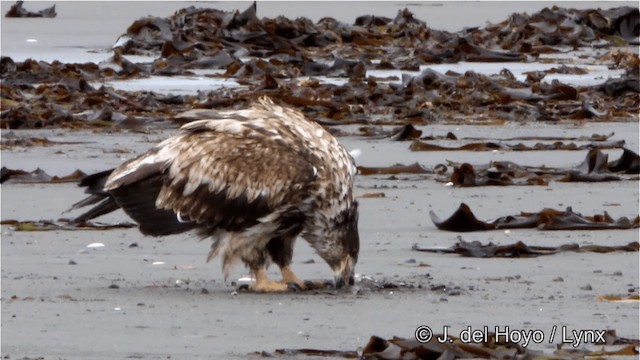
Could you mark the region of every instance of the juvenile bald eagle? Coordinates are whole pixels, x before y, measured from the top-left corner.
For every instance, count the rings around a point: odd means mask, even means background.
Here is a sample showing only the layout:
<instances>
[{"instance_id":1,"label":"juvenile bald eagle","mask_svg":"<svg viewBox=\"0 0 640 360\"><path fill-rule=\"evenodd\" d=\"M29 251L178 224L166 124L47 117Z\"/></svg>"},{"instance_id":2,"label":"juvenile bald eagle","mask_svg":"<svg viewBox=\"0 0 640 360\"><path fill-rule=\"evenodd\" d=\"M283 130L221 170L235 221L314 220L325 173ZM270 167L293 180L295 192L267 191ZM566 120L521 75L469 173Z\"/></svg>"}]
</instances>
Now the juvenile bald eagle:
<instances>
[{"instance_id":1,"label":"juvenile bald eagle","mask_svg":"<svg viewBox=\"0 0 640 360\"><path fill-rule=\"evenodd\" d=\"M356 169L353 159L343 146L322 127L295 110L277 105L267 98L263 98L246 110L218 112L209 119L193 121L181 127L178 133L162 142L145 153L113 169L86 177L79 186L86 186L90 197L73 205L72 209L101 202L74 221L85 221L121 208L137 223L142 234L157 236L180 233L194 229L203 237L210 237L213 241L207 260L221 254L225 279L233 263L240 259L257 279L252 289L265 292L286 290L291 282L304 289L304 283L290 269L295 239L300 234L334 271L336 287L353 283L353 275L359 252L358 203L353 199L352 188ZM265 268L271 261L279 265L283 281L277 282L267 276Z\"/></svg>"}]
</instances>

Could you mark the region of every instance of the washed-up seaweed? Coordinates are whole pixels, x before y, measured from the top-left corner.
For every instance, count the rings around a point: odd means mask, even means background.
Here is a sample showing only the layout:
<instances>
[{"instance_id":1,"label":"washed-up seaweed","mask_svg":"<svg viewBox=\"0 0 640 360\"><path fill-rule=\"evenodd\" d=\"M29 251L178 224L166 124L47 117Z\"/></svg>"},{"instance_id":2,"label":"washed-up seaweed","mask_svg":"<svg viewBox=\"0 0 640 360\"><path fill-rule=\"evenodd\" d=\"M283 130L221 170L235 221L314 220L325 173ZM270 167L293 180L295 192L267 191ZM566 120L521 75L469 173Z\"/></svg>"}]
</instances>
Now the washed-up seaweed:
<instances>
[{"instance_id":1,"label":"washed-up seaweed","mask_svg":"<svg viewBox=\"0 0 640 360\"><path fill-rule=\"evenodd\" d=\"M596 148L589 150L583 162L574 168L564 169L544 167L521 166L513 162L505 161L496 161L483 165L473 165L466 163L461 164L452 162L448 163L453 169L448 181L454 186L466 187L479 186L532 185L547 185L549 181L572 182L590 182L617 181L625 179L619 175L637 175L640 170L640 157L634 152L624 147L621 157L616 160L609 162L608 155Z\"/></svg>"},{"instance_id":2,"label":"washed-up seaweed","mask_svg":"<svg viewBox=\"0 0 640 360\"><path fill-rule=\"evenodd\" d=\"M93 222L89 221L83 222L73 222L67 219L59 219L58 221L46 220L29 221L5 220L0 221L0 225L11 225L15 231L56 231L63 230L67 231L78 230L99 230L124 229L136 227L136 224L126 222L115 224L107 224L99 222Z\"/></svg>"},{"instance_id":3,"label":"washed-up seaweed","mask_svg":"<svg viewBox=\"0 0 640 360\"><path fill-rule=\"evenodd\" d=\"M440 219L432 210L429 214L432 221L438 229L448 231L465 232L501 229L536 228L543 230L601 230L630 229L640 227L640 217L636 216L632 221L625 216L615 220L606 211L602 214L598 214L591 216L585 216L574 212L570 206L564 211L546 208L536 213L523 212L519 214L500 217L490 222L479 220L465 203L461 203L457 210L445 220Z\"/></svg>"},{"instance_id":4,"label":"washed-up seaweed","mask_svg":"<svg viewBox=\"0 0 640 360\"><path fill-rule=\"evenodd\" d=\"M607 134L593 134L589 136L535 136L537 135L529 136L522 136L507 138L501 138L500 141L516 141L521 140L532 141L536 140L541 141L589 141L594 143L599 142L605 142L612 138L615 134L614 132ZM458 137L451 133L450 133L442 137L436 137L432 136L428 138L423 137L422 140L452 139L457 141ZM485 140L484 138L472 137L464 137L460 140Z\"/></svg>"},{"instance_id":5,"label":"washed-up seaweed","mask_svg":"<svg viewBox=\"0 0 640 360\"><path fill-rule=\"evenodd\" d=\"M309 356L327 358L336 358L336 357L348 359L360 359L359 355L357 351L326 350L316 349L276 349L274 352L275 355L280 356ZM266 352L262 352L258 354L267 357L272 357L273 355Z\"/></svg>"},{"instance_id":6,"label":"washed-up seaweed","mask_svg":"<svg viewBox=\"0 0 640 360\"><path fill-rule=\"evenodd\" d=\"M427 143L419 140L414 140L409 148L413 151L492 151L496 150L505 151L538 151L561 150L569 150L573 151L597 148L602 149L615 149L624 147L625 141L623 140L583 144L569 143L558 141L551 143L536 143L532 147L521 143L517 144L508 144L488 141L479 143L470 143L455 147L447 147L439 145Z\"/></svg>"},{"instance_id":7,"label":"washed-up seaweed","mask_svg":"<svg viewBox=\"0 0 640 360\"><path fill-rule=\"evenodd\" d=\"M551 7L533 15L515 14L503 23L451 33L432 29L405 9L393 17L359 17L352 26L326 17L315 23L305 18L258 18L258 5L254 4L244 11L229 12L191 7L165 18L147 17L136 20L116 43L112 57L99 64L69 64L29 60L18 62L2 56L2 109L0 121L3 128L61 127L84 128L106 127L120 129L163 125L185 110L196 108L208 109L241 108L256 98L266 95L299 109L323 124L369 123L408 124L426 124L438 121L473 123L538 120L559 121L566 119L628 120L637 118L638 96L637 53L623 54L616 48L602 62L628 71L624 78L612 79L601 85L578 87L557 82L541 82L544 76L530 75L526 81L518 81L507 69L490 77L473 72L440 74L424 65L462 61L529 61L544 48L587 45L599 40L598 46L607 47L610 41L616 45L638 32L637 9L582 10ZM240 87L189 95L160 95L145 91L125 92L102 86L95 88L89 84L153 76L195 76L191 69L220 69L223 73L204 76L234 80ZM369 76L369 70L419 71L417 75L405 74L397 82ZM150 63L132 63L125 58L129 53L156 56ZM574 74L585 70L566 66L549 71ZM317 76L343 78L345 83L327 83L317 80ZM416 139L417 132L398 133L397 140Z\"/></svg>"},{"instance_id":8,"label":"washed-up seaweed","mask_svg":"<svg viewBox=\"0 0 640 360\"><path fill-rule=\"evenodd\" d=\"M399 164L386 167L374 167L358 166L358 170L359 174L364 175L391 174L393 175L398 174L423 174L432 173L432 172L416 162L409 165L405 165Z\"/></svg>"},{"instance_id":9,"label":"washed-up seaweed","mask_svg":"<svg viewBox=\"0 0 640 360\"><path fill-rule=\"evenodd\" d=\"M43 170L39 168L30 172L19 169L9 169L3 166L0 171L0 183L10 182L11 183L60 183L77 182L87 176L83 171L77 170L68 175L60 176L56 175L52 176L48 174Z\"/></svg>"},{"instance_id":10,"label":"washed-up seaweed","mask_svg":"<svg viewBox=\"0 0 640 360\"><path fill-rule=\"evenodd\" d=\"M58 145L70 145L83 144L88 143L83 141L53 141L46 138L34 137L20 137L11 132L3 135L0 141L0 149L5 149L17 147L51 146Z\"/></svg>"},{"instance_id":11,"label":"washed-up seaweed","mask_svg":"<svg viewBox=\"0 0 640 360\"><path fill-rule=\"evenodd\" d=\"M557 181L572 182L578 181L591 182L608 181L621 179L620 177L612 174L620 174L635 175L640 174L640 156L627 148L622 148L623 152L619 158L610 162L608 160L608 154L602 152L598 149L590 149L585 157L584 161L574 169L569 169L563 177Z\"/></svg>"},{"instance_id":12,"label":"washed-up seaweed","mask_svg":"<svg viewBox=\"0 0 640 360\"><path fill-rule=\"evenodd\" d=\"M357 47L369 58L374 53L382 53L387 61L386 66L394 63L392 55L397 55L400 48L418 50L413 60L418 62L491 61L505 61L522 60L522 53L533 54L540 48L556 46L588 46L592 41L609 39L613 35L626 40L633 40L638 34L638 8L622 7L608 10L548 8L532 15L514 14L502 23L450 33L432 29L406 9L398 11L394 18L365 16L358 17L353 25L343 23L331 18L324 18L315 23L306 18L289 19L282 17L271 19L258 17L259 7L254 3L242 12L190 7L179 11L167 18L149 17L139 19L128 28L121 45L126 54L146 54L164 51L169 45L183 56L195 56L222 48L231 55L247 55L261 57L278 54L293 56L299 50L316 53L329 52L334 46ZM315 68L324 68L318 64Z\"/></svg>"},{"instance_id":13,"label":"washed-up seaweed","mask_svg":"<svg viewBox=\"0 0 640 360\"><path fill-rule=\"evenodd\" d=\"M409 124L402 127L390 129L386 131L378 127L369 126L359 128L359 135L376 139L389 138L396 141L404 141L417 139L422 140L476 140L485 141L490 140L485 137L460 137L450 131L445 135L435 135L431 134L420 137L423 131L416 129L413 125ZM551 141L555 142L568 141L588 141L593 143L600 142L606 142L616 134L612 132L608 134L593 134L589 136L542 136L538 135L528 136L521 136L506 138L501 138L498 140L502 142L509 141L520 141L524 140L529 141Z\"/></svg>"},{"instance_id":14,"label":"washed-up seaweed","mask_svg":"<svg viewBox=\"0 0 640 360\"><path fill-rule=\"evenodd\" d=\"M509 161L493 161L487 164L474 165L449 161L445 164L438 164L430 169L419 163L415 163L407 165L399 164L383 167L376 167L358 166L359 174L364 175L433 174L445 175L447 180L439 179L437 181L448 182L454 186L466 187L479 186L534 185L548 185L550 181L571 182L591 182L628 180L633 178L625 175L638 175L640 171L640 157L634 152L626 148L618 159L608 162L608 155L595 148L588 151L583 162L575 167L569 168L557 168L541 166L525 166ZM450 173L448 167L452 168Z\"/></svg>"},{"instance_id":15,"label":"washed-up seaweed","mask_svg":"<svg viewBox=\"0 0 640 360\"><path fill-rule=\"evenodd\" d=\"M10 18L32 18L36 17L49 18L54 18L57 14L55 10L55 4L48 8L35 12L29 11L23 8L24 1L19 0L13 5L11 7L5 15L5 17Z\"/></svg>"},{"instance_id":16,"label":"washed-up seaweed","mask_svg":"<svg viewBox=\"0 0 640 360\"><path fill-rule=\"evenodd\" d=\"M388 139L394 141L405 141L419 139L423 132L415 127L411 124L405 124L407 125L394 127L390 129L377 125L372 127L371 125L359 127L357 132L347 132L336 127L330 129L332 132L341 134L343 136L360 136L372 139Z\"/></svg>"},{"instance_id":17,"label":"washed-up seaweed","mask_svg":"<svg viewBox=\"0 0 640 360\"><path fill-rule=\"evenodd\" d=\"M420 342L414 338L410 339L396 337L387 340L373 335L362 351L362 358L367 359L473 359L481 358L490 359L511 359L515 358L530 359L548 359L554 355L563 356L568 359L583 359L594 356L636 356L639 352L634 345L628 345L621 349L609 350L588 350L580 348L577 352L567 351L561 347L551 355L546 354L542 351L538 351L525 348L521 344L498 338L495 333L487 334L488 341L480 343L470 343L462 341L457 336L447 335L451 341L442 343L437 340L443 338L444 334L433 334L431 339L426 342Z\"/></svg>"},{"instance_id":18,"label":"washed-up seaweed","mask_svg":"<svg viewBox=\"0 0 640 360\"><path fill-rule=\"evenodd\" d=\"M357 198L385 198L386 196L387 195L383 192L372 192L368 193L365 193L354 196Z\"/></svg>"},{"instance_id":19,"label":"washed-up seaweed","mask_svg":"<svg viewBox=\"0 0 640 360\"><path fill-rule=\"evenodd\" d=\"M252 354L264 357L312 356L317 357L327 357L351 359L355 358L362 359L398 360L403 359L521 359L544 360L552 358L560 358L568 360L586 359L595 357L636 356L640 353L637 351L638 340L632 339L628 342L620 341L616 342L615 330L609 330L604 334L605 342L596 343L603 346L618 346L617 348L607 349L603 347L597 350L587 349L583 347L569 348L560 343L552 353L527 348L520 343L509 340L492 332L487 332L487 341L477 342L468 342L450 334L430 333L430 338L425 341L419 341L415 338L404 338L395 336L390 339L386 339L372 335L366 345L357 351L309 349L277 349L274 353L264 352L256 352Z\"/></svg>"},{"instance_id":20,"label":"washed-up seaweed","mask_svg":"<svg viewBox=\"0 0 640 360\"><path fill-rule=\"evenodd\" d=\"M640 295L635 294L622 296L620 295L612 295L608 294L606 295L598 295L597 298L598 301L613 302L622 303L629 302L633 303L634 302L640 302ZM627 340L629 339L625 339L623 340Z\"/></svg>"},{"instance_id":21,"label":"washed-up seaweed","mask_svg":"<svg viewBox=\"0 0 640 360\"><path fill-rule=\"evenodd\" d=\"M15 71L7 64L2 89L3 112L0 117L3 128L36 128L48 126L82 127L155 125L170 120L177 114L193 108L235 108L244 106L258 96L266 95L302 110L313 118L326 123L343 124L355 122L367 123L384 114L394 114L386 123L407 123L423 124L444 119L474 120L479 116L507 120L558 120L562 118L597 118L603 120L632 118L639 102L633 94L607 95L597 89L581 90L578 96L592 101L577 103L563 95L553 95L553 89L564 88L556 85L545 99L532 93L524 98L515 95L509 90L503 94L511 94L503 99L497 81L508 83L515 80L499 80L469 72L452 78L454 82L445 86L436 78L425 84L426 78L417 76L420 80L408 81L406 86L385 85L372 81L351 82L343 85L319 83L315 87L303 86L293 79L273 79L273 75L243 76L237 78L238 83L246 83L247 89L233 89L190 95L165 96L147 92L127 92L101 87L96 89L87 84L91 81L147 76L151 74L149 70L125 71L126 67L102 68L89 64L51 64L28 60L15 65ZM397 140L415 139L418 133L407 128L398 134ZM538 149L572 148L571 144L541 144ZM456 89L461 98L453 102L448 94ZM267 79L275 80L275 85L264 85ZM537 102L533 104L522 103L522 98ZM334 100L308 100L329 98ZM345 103L358 105L345 107ZM598 103L596 110L591 103ZM39 82L37 87L29 84Z\"/></svg>"},{"instance_id":22,"label":"washed-up seaweed","mask_svg":"<svg viewBox=\"0 0 640 360\"><path fill-rule=\"evenodd\" d=\"M458 254L465 257L487 258L494 257L534 257L544 255L551 255L563 252L583 252L608 253L620 251L625 252L636 252L640 250L640 244L637 242L632 242L626 245L618 246L591 245L566 244L559 246L535 246L527 245L520 241L512 244L502 245L497 245L491 242L483 244L478 241L466 242L460 237L458 237L458 242L449 248L435 247L425 247L415 244L411 247L413 251Z\"/></svg>"},{"instance_id":23,"label":"washed-up seaweed","mask_svg":"<svg viewBox=\"0 0 640 360\"><path fill-rule=\"evenodd\" d=\"M490 164L493 166L484 168L478 172L472 165L465 163L453 167L453 171L449 179L450 183L454 186L466 187L485 186L529 185L547 185L552 177L547 174L536 174L525 170L521 167L514 163L506 162L497 162Z\"/></svg>"}]
</instances>

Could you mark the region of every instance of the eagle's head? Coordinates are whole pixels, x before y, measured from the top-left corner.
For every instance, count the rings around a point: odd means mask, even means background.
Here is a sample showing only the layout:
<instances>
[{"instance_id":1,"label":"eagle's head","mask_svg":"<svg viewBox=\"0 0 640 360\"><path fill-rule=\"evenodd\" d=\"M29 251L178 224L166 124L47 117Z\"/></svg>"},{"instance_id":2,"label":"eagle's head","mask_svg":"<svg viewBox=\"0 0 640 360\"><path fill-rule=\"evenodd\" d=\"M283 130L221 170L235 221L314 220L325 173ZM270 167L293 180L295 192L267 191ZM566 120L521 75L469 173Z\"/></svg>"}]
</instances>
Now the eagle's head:
<instances>
[{"instance_id":1,"label":"eagle's head","mask_svg":"<svg viewBox=\"0 0 640 360\"><path fill-rule=\"evenodd\" d=\"M316 247L319 255L327 262L334 272L335 276L335 286L338 288L348 285L354 285L354 270L358 259L359 249L358 216L358 205L357 201L352 201L349 207L342 211L333 219L329 223L324 229L322 236L321 246Z\"/></svg>"}]
</instances>

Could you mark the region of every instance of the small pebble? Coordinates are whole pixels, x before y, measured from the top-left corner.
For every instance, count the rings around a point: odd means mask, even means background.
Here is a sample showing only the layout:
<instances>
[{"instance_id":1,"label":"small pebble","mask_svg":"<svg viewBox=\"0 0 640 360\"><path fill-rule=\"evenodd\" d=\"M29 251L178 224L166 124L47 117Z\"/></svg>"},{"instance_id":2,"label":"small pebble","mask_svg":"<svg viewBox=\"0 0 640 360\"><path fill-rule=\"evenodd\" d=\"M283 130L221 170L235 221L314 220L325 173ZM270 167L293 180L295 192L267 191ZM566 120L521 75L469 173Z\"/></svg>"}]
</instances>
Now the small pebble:
<instances>
[{"instance_id":1,"label":"small pebble","mask_svg":"<svg viewBox=\"0 0 640 360\"><path fill-rule=\"evenodd\" d=\"M112 289L119 289L119 285L116 284L112 284L107 288Z\"/></svg>"},{"instance_id":2,"label":"small pebble","mask_svg":"<svg viewBox=\"0 0 640 360\"><path fill-rule=\"evenodd\" d=\"M69 260L68 265L77 265L77 263L73 260Z\"/></svg>"}]
</instances>

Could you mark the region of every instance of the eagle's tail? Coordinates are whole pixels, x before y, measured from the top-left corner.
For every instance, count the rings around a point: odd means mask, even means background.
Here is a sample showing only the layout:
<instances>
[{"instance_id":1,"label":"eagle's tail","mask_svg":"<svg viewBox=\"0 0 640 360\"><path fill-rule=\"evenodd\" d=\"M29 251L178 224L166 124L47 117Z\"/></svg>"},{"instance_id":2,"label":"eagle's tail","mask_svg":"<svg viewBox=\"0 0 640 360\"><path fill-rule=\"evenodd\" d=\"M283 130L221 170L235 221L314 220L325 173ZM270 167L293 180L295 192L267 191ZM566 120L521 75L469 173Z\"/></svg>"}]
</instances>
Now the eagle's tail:
<instances>
[{"instance_id":1,"label":"eagle's tail","mask_svg":"<svg viewBox=\"0 0 640 360\"><path fill-rule=\"evenodd\" d=\"M65 213L73 210L98 203L98 204L86 212L73 219L72 222L77 223L87 221L119 209L120 207L112 196L103 190L104 185L111 172L115 169L111 169L84 177L79 184L80 187L86 187L85 192L91 195L88 197L72 205Z\"/></svg>"}]
</instances>

